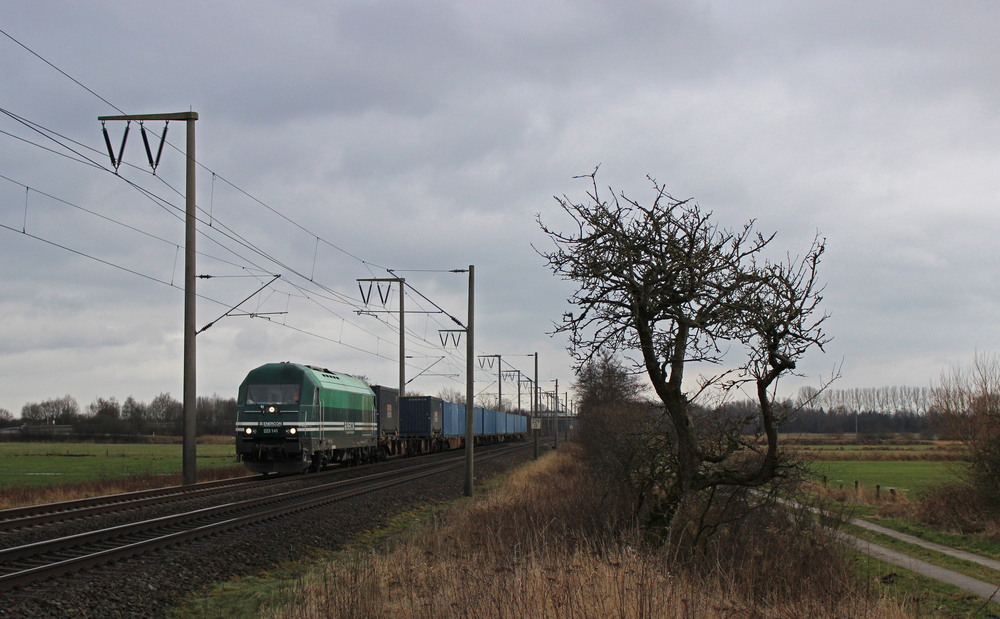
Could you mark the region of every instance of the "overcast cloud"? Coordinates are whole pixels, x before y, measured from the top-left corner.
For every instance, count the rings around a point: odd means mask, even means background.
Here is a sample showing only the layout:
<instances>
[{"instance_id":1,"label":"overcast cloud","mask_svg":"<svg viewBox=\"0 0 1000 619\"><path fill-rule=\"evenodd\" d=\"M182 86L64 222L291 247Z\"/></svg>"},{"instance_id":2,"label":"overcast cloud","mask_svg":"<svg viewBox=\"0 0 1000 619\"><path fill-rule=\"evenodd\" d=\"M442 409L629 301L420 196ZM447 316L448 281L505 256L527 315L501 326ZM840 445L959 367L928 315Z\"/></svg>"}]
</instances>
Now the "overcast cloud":
<instances>
[{"instance_id":1,"label":"overcast cloud","mask_svg":"<svg viewBox=\"0 0 1000 619\"><path fill-rule=\"evenodd\" d=\"M729 228L754 218L762 231L776 231L775 255L803 253L817 232L829 240L822 271L832 341L825 354L811 353L781 392L818 382L843 360L838 388L930 384L950 365L998 348L997 201L1000 195L999 5L993 2L185 2L10 2L6 3L0 29L102 97L94 96L10 39L0 35L0 108L63 136L52 141L6 115L1 116L0 200L0 319L0 406L17 414L24 403L69 394L85 405L99 396L149 400L160 392L181 393L183 241L183 155L167 147L156 179L149 174L137 127L132 128L119 178L112 175L97 116L127 113L198 111L198 204L205 212L199 243L199 274L246 276L199 280L199 327L216 318L278 273L283 278L241 308L251 312L289 312L263 318L227 317L199 336L199 394L231 396L248 370L264 362L288 360L319 364L395 384L397 347L391 316L362 316L356 278L388 275L383 267L398 269L423 295L465 321L465 275L402 270L476 268L477 348L481 354L503 353L517 369L534 371L525 353L539 351L542 379L573 379L565 338L548 336L573 288L553 277L532 247L546 244L534 216L560 226L555 194L583 200L587 183L572 178L600 166L599 182L640 199L651 195L648 173L681 198L691 197ZM442 351L436 330L455 326L443 315L410 315L410 377L447 355L410 388L428 393L464 385L462 351ZM168 140L183 149L184 124L171 123ZM490 371L477 373L477 390L496 391ZM81 165L66 144L106 168ZM51 242L143 275L136 275L54 246ZM117 148L124 124L107 124ZM432 307L412 294L407 308ZM129 182L170 202L149 200ZM238 245L235 234L267 255Z\"/></svg>"}]
</instances>

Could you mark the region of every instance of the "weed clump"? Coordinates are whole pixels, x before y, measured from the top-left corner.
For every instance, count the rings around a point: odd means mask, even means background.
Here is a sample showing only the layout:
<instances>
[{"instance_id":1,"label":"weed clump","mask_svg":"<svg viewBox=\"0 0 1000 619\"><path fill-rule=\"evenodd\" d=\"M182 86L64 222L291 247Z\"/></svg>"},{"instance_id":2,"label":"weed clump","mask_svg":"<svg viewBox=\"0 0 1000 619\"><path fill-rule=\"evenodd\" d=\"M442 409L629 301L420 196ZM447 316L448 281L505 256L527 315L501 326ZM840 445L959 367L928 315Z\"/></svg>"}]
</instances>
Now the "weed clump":
<instances>
[{"instance_id":1,"label":"weed clump","mask_svg":"<svg viewBox=\"0 0 1000 619\"><path fill-rule=\"evenodd\" d=\"M964 534L977 534L1000 539L1000 527L997 520L997 509L975 487L961 483L952 483L933 486L925 491L920 501L916 505L915 516L920 522L939 529Z\"/></svg>"}]
</instances>

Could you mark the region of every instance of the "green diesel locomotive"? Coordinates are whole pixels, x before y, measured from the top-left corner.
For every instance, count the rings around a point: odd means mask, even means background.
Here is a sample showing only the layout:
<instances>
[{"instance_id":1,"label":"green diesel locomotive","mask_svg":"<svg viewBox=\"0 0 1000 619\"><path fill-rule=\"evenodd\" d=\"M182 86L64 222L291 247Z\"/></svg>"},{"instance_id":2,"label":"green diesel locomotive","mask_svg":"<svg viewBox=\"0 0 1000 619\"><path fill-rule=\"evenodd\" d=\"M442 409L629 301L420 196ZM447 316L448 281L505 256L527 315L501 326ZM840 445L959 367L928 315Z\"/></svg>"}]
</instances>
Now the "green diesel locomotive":
<instances>
[{"instance_id":1,"label":"green diesel locomotive","mask_svg":"<svg viewBox=\"0 0 1000 619\"><path fill-rule=\"evenodd\" d=\"M341 462L357 463L375 461L380 457L374 392L363 380L317 367L286 362L267 364L256 368L249 373L239 388L236 428L236 455L249 470L260 473L294 473L308 469L317 470L330 463Z\"/></svg>"}]
</instances>

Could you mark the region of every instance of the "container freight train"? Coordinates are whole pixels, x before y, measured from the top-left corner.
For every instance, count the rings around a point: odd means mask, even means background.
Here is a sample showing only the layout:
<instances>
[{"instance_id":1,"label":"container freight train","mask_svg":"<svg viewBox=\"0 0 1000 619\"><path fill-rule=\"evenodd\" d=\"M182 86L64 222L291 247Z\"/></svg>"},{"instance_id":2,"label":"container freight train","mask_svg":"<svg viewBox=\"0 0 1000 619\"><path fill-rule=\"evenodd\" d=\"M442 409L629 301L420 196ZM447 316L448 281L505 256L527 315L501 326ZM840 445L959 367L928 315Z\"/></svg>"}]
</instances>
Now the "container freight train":
<instances>
[{"instance_id":1,"label":"container freight train","mask_svg":"<svg viewBox=\"0 0 1000 619\"><path fill-rule=\"evenodd\" d=\"M394 455L411 455L464 447L466 412L465 406L426 396L398 396L398 390L380 386L371 386L357 378L318 367L284 362L263 365L251 371L239 388L236 427L236 455L249 470L260 473L288 473L319 469L331 463L356 464L375 461ZM476 445L525 439L527 432L527 416L475 407L473 427Z\"/></svg>"}]
</instances>

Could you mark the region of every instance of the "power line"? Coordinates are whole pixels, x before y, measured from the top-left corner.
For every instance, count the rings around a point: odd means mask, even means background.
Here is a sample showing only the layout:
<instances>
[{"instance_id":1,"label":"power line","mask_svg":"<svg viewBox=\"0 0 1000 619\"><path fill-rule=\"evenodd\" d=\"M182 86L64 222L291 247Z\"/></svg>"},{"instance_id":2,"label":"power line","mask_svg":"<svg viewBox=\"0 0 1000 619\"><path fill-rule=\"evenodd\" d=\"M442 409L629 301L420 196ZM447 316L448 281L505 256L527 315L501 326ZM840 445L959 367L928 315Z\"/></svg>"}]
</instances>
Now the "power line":
<instances>
[{"instance_id":1,"label":"power line","mask_svg":"<svg viewBox=\"0 0 1000 619\"><path fill-rule=\"evenodd\" d=\"M209 172L216 178L301 230L315 237L329 246L366 265L371 265L382 269L386 268L361 258L349 251L317 235L312 231L276 209L203 164L196 160L196 165ZM125 112L39 54L4 31L0 30L4 35L37 58L103 102L125 116ZM179 153L185 154L177 147L167 140L166 144ZM150 131L155 137L162 137L154 131Z\"/></svg>"},{"instance_id":2,"label":"power line","mask_svg":"<svg viewBox=\"0 0 1000 619\"><path fill-rule=\"evenodd\" d=\"M53 135L98 154L100 151L75 141L54 131L50 130L10 112L0 109L7 115L47 138L53 141L74 154L75 158L48 148L7 132L3 133L37 147L81 163L113 173L156 204L168 211L172 208L179 213L180 208L125 178L54 138ZM329 301L342 303L357 309L358 305L352 302L348 296L324 285L305 275L257 246L217 219L212 218L221 225L217 227L211 221L206 226L232 241L313 284L333 296ZM317 235L312 231L206 166L202 163L196 161L196 165L213 174L213 179L218 179L253 201L316 239L317 245L321 241L328 246L359 262L370 272L372 266L393 273L390 269L365 260L341 247ZM1 30L0 32L42 61L106 104L123 114L125 112L7 33ZM263 272L267 272L246 258L207 235L204 231L200 231L203 236ZM296 286L310 300L347 323L375 337L379 337L345 319L308 296L303 288ZM429 303L447 315L457 324L462 324L459 320L447 312L420 292L411 286L412 290ZM428 345L436 350L439 349L411 329L407 329L406 335ZM182 194L161 177L153 174L162 183L180 196ZM176 146L167 142L176 152L182 152ZM144 234L149 234L137 229L125 225L131 229ZM145 170L129 164L130 169ZM114 222L115 220L87 211ZM423 272L441 272L437 270L423 270ZM217 258L213 258L229 264L234 264ZM180 218L177 213L171 213L176 218ZM446 350L448 356L453 357L450 351ZM159 137L154 130L150 132ZM204 220L198 219L201 223L205 224ZM218 232L220 226L223 230ZM435 323L440 324L435 318ZM206 212L199 208L202 213Z\"/></svg>"},{"instance_id":3,"label":"power line","mask_svg":"<svg viewBox=\"0 0 1000 619\"><path fill-rule=\"evenodd\" d=\"M0 34L2 34L21 47L78 85L83 88L106 104L123 114L126 113L74 78L16 39L5 31L0 30Z\"/></svg>"}]
</instances>

